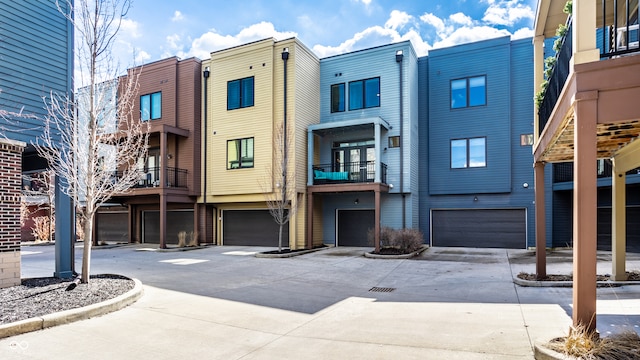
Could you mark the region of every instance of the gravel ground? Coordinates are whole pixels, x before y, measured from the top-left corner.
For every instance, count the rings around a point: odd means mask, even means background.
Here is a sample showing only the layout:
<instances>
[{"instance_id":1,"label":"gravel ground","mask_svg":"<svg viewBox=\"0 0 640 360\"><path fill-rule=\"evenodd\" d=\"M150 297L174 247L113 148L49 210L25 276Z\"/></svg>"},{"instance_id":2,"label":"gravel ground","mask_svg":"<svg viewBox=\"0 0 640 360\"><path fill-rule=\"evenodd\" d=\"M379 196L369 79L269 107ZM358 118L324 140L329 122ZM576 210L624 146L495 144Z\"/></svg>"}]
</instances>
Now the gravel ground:
<instances>
[{"instance_id":1,"label":"gravel ground","mask_svg":"<svg viewBox=\"0 0 640 360\"><path fill-rule=\"evenodd\" d=\"M91 277L89 284L79 284L74 290L66 291L67 286L72 282L68 279L64 280L50 277L42 278L22 279L22 285L0 289L0 324L4 324L88 305L104 301L118 296L134 288L134 281L128 278L116 275L97 275Z\"/></svg>"}]
</instances>

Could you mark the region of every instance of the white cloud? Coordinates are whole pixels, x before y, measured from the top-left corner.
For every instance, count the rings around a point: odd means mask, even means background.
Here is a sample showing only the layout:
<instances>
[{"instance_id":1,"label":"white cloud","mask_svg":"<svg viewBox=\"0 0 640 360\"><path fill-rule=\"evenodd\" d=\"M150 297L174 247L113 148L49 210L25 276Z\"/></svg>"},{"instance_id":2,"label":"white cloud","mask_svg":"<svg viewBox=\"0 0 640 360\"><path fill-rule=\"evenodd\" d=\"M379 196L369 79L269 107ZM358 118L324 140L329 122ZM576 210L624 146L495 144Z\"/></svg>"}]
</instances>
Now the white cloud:
<instances>
[{"instance_id":1,"label":"white cloud","mask_svg":"<svg viewBox=\"0 0 640 360\"><path fill-rule=\"evenodd\" d=\"M166 37L166 41L169 48L174 50L178 49L182 49L182 44L180 44L181 38L181 36L177 34L173 34Z\"/></svg>"},{"instance_id":2,"label":"white cloud","mask_svg":"<svg viewBox=\"0 0 640 360\"><path fill-rule=\"evenodd\" d=\"M119 31L118 36L125 38L139 38L143 35L140 32L140 24L134 20L126 19L122 19Z\"/></svg>"},{"instance_id":3,"label":"white cloud","mask_svg":"<svg viewBox=\"0 0 640 360\"><path fill-rule=\"evenodd\" d=\"M486 26L466 27L466 26L457 29L439 41L433 44L433 48L441 48L466 43L474 42L487 39L510 35L509 31L502 29L497 29L492 27Z\"/></svg>"},{"instance_id":4,"label":"white cloud","mask_svg":"<svg viewBox=\"0 0 640 360\"><path fill-rule=\"evenodd\" d=\"M254 41L272 37L279 40L297 36L296 32L280 32L275 29L272 23L268 22L261 22L250 26L241 30L237 35L226 35L218 33L215 29L210 30L192 41L190 49L186 52L180 51L177 55L182 58L193 56L203 59L209 58L211 52L222 49L235 46Z\"/></svg>"},{"instance_id":5,"label":"white cloud","mask_svg":"<svg viewBox=\"0 0 640 360\"><path fill-rule=\"evenodd\" d=\"M517 30L513 33L512 38L513 40L525 38L534 36L534 30L530 28L526 27L527 28L522 28Z\"/></svg>"},{"instance_id":6,"label":"white cloud","mask_svg":"<svg viewBox=\"0 0 640 360\"><path fill-rule=\"evenodd\" d=\"M386 44L410 40L419 57L427 54L430 47L422 38L416 28L418 25L413 17L405 13L393 10L390 16L384 27L378 26L373 26L355 34L353 37L343 42L337 46L331 46L317 45L313 46L314 52L321 58L334 55L358 50ZM408 30L402 33L398 30L407 26L412 25Z\"/></svg>"},{"instance_id":7,"label":"white cloud","mask_svg":"<svg viewBox=\"0 0 640 360\"><path fill-rule=\"evenodd\" d=\"M461 12L459 12L449 16L449 19L454 23L467 26L472 26L473 22L472 18L468 16Z\"/></svg>"},{"instance_id":8,"label":"white cloud","mask_svg":"<svg viewBox=\"0 0 640 360\"><path fill-rule=\"evenodd\" d=\"M172 22L177 22L183 20L184 20L184 16L180 11L176 10L174 13L174 15L171 19Z\"/></svg>"},{"instance_id":9,"label":"white cloud","mask_svg":"<svg viewBox=\"0 0 640 360\"><path fill-rule=\"evenodd\" d=\"M436 32L440 33L444 31L445 29L445 25L443 20L431 13L426 13L419 17L423 22L432 26L436 29Z\"/></svg>"},{"instance_id":10,"label":"white cloud","mask_svg":"<svg viewBox=\"0 0 640 360\"><path fill-rule=\"evenodd\" d=\"M372 0L355 0L355 2L364 4L365 6L369 6L371 4Z\"/></svg>"},{"instance_id":11,"label":"white cloud","mask_svg":"<svg viewBox=\"0 0 640 360\"><path fill-rule=\"evenodd\" d=\"M386 22L384 27L386 28L395 30L403 28L406 25L413 20L412 16L405 12L396 10L393 10L390 15L390 18Z\"/></svg>"},{"instance_id":12,"label":"white cloud","mask_svg":"<svg viewBox=\"0 0 640 360\"><path fill-rule=\"evenodd\" d=\"M511 26L517 22L524 19L534 19L534 11L528 6L520 4L518 0L486 0L489 5L482 20L489 24Z\"/></svg>"}]
</instances>

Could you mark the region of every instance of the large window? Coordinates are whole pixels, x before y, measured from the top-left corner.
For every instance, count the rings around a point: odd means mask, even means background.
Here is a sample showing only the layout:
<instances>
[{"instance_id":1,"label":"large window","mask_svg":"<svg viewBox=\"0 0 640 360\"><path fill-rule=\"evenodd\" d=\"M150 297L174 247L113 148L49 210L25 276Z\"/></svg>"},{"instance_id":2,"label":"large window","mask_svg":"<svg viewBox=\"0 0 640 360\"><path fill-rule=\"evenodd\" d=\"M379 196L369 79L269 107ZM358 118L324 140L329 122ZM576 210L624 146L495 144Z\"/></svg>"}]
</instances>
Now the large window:
<instances>
[{"instance_id":1,"label":"large window","mask_svg":"<svg viewBox=\"0 0 640 360\"><path fill-rule=\"evenodd\" d=\"M227 109L230 110L241 108L250 107L254 105L254 77L245 78L236 80L228 81L227 86Z\"/></svg>"},{"instance_id":2,"label":"large window","mask_svg":"<svg viewBox=\"0 0 640 360\"><path fill-rule=\"evenodd\" d=\"M162 108L161 99L161 92L158 92L150 94L142 95L140 98L140 102L141 120L144 121L153 120L161 118L161 112Z\"/></svg>"},{"instance_id":3,"label":"large window","mask_svg":"<svg viewBox=\"0 0 640 360\"><path fill-rule=\"evenodd\" d=\"M343 83L331 85L331 112L341 112L345 111L345 84Z\"/></svg>"},{"instance_id":4,"label":"large window","mask_svg":"<svg viewBox=\"0 0 640 360\"><path fill-rule=\"evenodd\" d=\"M461 168L482 167L486 166L486 137L478 137L480 138L459 139L451 140L451 168Z\"/></svg>"},{"instance_id":5,"label":"large window","mask_svg":"<svg viewBox=\"0 0 640 360\"><path fill-rule=\"evenodd\" d=\"M250 168L254 167L254 138L245 138L243 139L229 140L227 143L227 169Z\"/></svg>"},{"instance_id":6,"label":"large window","mask_svg":"<svg viewBox=\"0 0 640 360\"><path fill-rule=\"evenodd\" d=\"M479 76L453 80L451 82L451 108L461 108L486 105L486 76Z\"/></svg>"},{"instance_id":7,"label":"large window","mask_svg":"<svg viewBox=\"0 0 640 360\"><path fill-rule=\"evenodd\" d=\"M361 80L349 82L349 110L354 110L375 107L380 107L380 78L373 78L371 79Z\"/></svg>"}]
</instances>

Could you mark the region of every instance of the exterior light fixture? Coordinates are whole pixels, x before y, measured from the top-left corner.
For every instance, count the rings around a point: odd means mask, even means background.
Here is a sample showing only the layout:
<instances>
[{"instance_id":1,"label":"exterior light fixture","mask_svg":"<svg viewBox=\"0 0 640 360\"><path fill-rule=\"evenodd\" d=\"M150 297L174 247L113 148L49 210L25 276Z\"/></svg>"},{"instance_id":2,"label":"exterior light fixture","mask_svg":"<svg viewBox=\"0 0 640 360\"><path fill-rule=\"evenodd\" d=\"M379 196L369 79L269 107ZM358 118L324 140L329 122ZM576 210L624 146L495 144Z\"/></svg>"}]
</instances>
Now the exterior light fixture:
<instances>
[{"instance_id":1,"label":"exterior light fixture","mask_svg":"<svg viewBox=\"0 0 640 360\"><path fill-rule=\"evenodd\" d=\"M204 78L208 78L210 74L210 67L206 66L203 72L203 76Z\"/></svg>"},{"instance_id":2,"label":"exterior light fixture","mask_svg":"<svg viewBox=\"0 0 640 360\"><path fill-rule=\"evenodd\" d=\"M359 200L357 197L354 202L355 205L358 205L359 204Z\"/></svg>"},{"instance_id":3,"label":"exterior light fixture","mask_svg":"<svg viewBox=\"0 0 640 360\"><path fill-rule=\"evenodd\" d=\"M476 196L475 195L473 201L476 202L478 201L478 197Z\"/></svg>"},{"instance_id":4,"label":"exterior light fixture","mask_svg":"<svg viewBox=\"0 0 640 360\"><path fill-rule=\"evenodd\" d=\"M397 50L396 53L396 62L402 62L403 60L403 50Z\"/></svg>"},{"instance_id":5,"label":"exterior light fixture","mask_svg":"<svg viewBox=\"0 0 640 360\"><path fill-rule=\"evenodd\" d=\"M524 187L522 188L528 188L529 186L529 184L525 182L525 184L524 182L522 186Z\"/></svg>"},{"instance_id":6,"label":"exterior light fixture","mask_svg":"<svg viewBox=\"0 0 640 360\"><path fill-rule=\"evenodd\" d=\"M289 56L289 49L290 48L287 47L283 48L282 55L282 60L288 60Z\"/></svg>"}]
</instances>

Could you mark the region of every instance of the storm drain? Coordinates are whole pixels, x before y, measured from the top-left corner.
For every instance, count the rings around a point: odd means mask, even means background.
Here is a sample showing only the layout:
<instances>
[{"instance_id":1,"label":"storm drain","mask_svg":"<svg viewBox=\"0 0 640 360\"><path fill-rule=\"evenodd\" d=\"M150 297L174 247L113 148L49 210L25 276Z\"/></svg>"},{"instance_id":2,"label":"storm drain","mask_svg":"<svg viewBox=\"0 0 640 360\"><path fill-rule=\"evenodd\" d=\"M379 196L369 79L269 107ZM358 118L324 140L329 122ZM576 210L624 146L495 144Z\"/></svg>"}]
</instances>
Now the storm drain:
<instances>
[{"instance_id":1,"label":"storm drain","mask_svg":"<svg viewBox=\"0 0 640 360\"><path fill-rule=\"evenodd\" d=\"M368 291L371 292L383 292L388 293L393 291L397 289L396 288L384 287L373 287Z\"/></svg>"}]
</instances>

